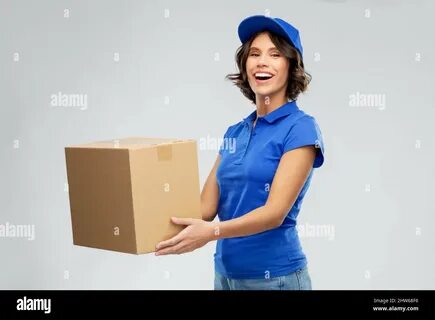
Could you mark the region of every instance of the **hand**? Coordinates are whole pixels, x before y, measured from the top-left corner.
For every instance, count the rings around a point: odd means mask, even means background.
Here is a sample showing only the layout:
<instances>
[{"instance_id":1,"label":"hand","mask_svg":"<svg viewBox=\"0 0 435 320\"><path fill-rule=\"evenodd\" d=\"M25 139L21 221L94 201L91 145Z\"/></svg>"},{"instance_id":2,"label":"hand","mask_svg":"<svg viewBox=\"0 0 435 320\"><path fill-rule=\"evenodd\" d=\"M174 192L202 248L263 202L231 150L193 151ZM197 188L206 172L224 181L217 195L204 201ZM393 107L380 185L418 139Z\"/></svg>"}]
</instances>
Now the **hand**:
<instances>
[{"instance_id":1,"label":"hand","mask_svg":"<svg viewBox=\"0 0 435 320\"><path fill-rule=\"evenodd\" d=\"M213 239L215 234L215 230L214 223L205 221L201 219L185 218L180 218L172 217L171 221L176 224L181 225L186 225L187 227L181 231L175 236L170 239L157 243L155 255L180 254L190 252L203 246Z\"/></svg>"}]
</instances>

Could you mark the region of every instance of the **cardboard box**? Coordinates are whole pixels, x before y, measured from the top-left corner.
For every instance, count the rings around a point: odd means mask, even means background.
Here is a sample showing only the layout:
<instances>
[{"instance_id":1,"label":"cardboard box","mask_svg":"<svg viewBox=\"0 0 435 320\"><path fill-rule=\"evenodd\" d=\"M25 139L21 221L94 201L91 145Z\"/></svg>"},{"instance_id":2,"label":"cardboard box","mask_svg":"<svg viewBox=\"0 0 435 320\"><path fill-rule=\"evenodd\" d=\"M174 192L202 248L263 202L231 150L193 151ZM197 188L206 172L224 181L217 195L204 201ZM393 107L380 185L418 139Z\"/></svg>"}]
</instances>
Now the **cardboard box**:
<instances>
[{"instance_id":1,"label":"cardboard box","mask_svg":"<svg viewBox=\"0 0 435 320\"><path fill-rule=\"evenodd\" d=\"M156 244L173 236L185 227L173 224L170 220L170 216L201 218L200 207L200 192L196 140L133 138L97 142L65 147L66 161L73 236L73 243L77 245L137 254L154 252Z\"/></svg>"}]
</instances>

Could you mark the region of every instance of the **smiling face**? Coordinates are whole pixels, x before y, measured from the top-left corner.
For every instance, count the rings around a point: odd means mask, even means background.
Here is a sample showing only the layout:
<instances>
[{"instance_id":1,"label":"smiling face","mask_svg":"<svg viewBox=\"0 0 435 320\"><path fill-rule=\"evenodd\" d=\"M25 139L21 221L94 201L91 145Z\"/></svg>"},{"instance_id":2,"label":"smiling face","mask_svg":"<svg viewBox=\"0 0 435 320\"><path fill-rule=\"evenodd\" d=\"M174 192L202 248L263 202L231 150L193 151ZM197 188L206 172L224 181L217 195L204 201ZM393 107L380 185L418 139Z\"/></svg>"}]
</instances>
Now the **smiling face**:
<instances>
[{"instance_id":1,"label":"smiling face","mask_svg":"<svg viewBox=\"0 0 435 320\"><path fill-rule=\"evenodd\" d=\"M246 70L250 87L256 96L256 100L259 101L259 98L264 101L265 97L277 97L274 99L286 99L286 91L288 80L289 61L274 45L267 32L263 32L256 37L251 44L246 62Z\"/></svg>"}]
</instances>

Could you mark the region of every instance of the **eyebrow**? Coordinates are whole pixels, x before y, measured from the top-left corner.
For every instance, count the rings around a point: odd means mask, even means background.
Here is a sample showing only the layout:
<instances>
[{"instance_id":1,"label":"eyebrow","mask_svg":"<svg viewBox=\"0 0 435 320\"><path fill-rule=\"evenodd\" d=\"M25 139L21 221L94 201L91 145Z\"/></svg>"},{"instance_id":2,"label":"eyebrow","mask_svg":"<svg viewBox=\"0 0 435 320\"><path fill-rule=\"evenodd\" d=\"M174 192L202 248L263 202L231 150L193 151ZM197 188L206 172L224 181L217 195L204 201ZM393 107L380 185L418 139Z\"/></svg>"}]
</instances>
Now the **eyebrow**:
<instances>
[{"instance_id":1,"label":"eyebrow","mask_svg":"<svg viewBox=\"0 0 435 320\"><path fill-rule=\"evenodd\" d=\"M271 47L267 50L269 51L273 50L277 50L279 49L275 47ZM256 47L252 47L248 50L257 50L262 51L258 48Z\"/></svg>"}]
</instances>

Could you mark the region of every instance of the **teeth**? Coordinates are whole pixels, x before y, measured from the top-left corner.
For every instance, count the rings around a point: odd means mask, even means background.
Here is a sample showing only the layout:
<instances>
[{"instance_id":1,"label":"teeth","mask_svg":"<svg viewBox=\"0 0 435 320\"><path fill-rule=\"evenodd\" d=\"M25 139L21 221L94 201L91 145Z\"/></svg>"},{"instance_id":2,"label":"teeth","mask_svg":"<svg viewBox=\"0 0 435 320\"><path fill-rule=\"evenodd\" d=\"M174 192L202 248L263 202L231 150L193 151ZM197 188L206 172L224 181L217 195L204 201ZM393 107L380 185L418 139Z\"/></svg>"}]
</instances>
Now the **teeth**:
<instances>
[{"instance_id":1,"label":"teeth","mask_svg":"<svg viewBox=\"0 0 435 320\"><path fill-rule=\"evenodd\" d=\"M272 75L268 73L256 73L255 76L258 77L268 77L268 78L272 77Z\"/></svg>"},{"instance_id":2,"label":"teeth","mask_svg":"<svg viewBox=\"0 0 435 320\"><path fill-rule=\"evenodd\" d=\"M267 80L272 78L274 76L268 73L260 72L255 74L256 79L261 80Z\"/></svg>"}]
</instances>

